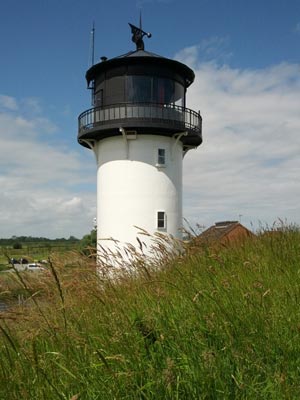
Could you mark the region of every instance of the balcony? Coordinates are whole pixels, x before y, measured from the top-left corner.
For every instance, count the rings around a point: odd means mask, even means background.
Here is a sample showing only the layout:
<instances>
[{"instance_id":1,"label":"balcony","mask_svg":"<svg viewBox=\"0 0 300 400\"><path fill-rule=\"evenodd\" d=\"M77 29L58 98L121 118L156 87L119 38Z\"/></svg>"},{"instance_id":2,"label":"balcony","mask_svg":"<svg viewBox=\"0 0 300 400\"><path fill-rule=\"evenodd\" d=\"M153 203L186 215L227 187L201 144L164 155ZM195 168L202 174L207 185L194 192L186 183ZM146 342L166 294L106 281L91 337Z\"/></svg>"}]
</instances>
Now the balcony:
<instances>
[{"instance_id":1,"label":"balcony","mask_svg":"<svg viewBox=\"0 0 300 400\"><path fill-rule=\"evenodd\" d=\"M80 114L78 121L79 125L78 130L78 140L82 145L86 145L82 139L86 140L90 139L95 140L100 140L108 137L120 135L119 128L123 128L136 131L141 134L156 134L160 135L171 136L177 133L186 132L186 135L181 138L184 146L196 147L202 143L202 119L201 114L187 108L170 104L136 103L138 104L127 103L123 103L100 107L91 108Z\"/></svg>"}]
</instances>

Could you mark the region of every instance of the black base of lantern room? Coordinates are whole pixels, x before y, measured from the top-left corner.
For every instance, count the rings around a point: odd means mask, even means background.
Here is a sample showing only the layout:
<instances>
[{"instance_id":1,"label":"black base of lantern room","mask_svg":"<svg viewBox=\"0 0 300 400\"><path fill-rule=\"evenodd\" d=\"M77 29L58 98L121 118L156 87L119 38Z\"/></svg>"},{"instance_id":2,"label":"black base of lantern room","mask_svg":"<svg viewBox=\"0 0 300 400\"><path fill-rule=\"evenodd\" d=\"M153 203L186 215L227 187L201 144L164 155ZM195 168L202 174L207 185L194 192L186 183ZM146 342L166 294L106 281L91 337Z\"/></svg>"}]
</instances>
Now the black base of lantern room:
<instances>
[{"instance_id":1,"label":"black base of lantern room","mask_svg":"<svg viewBox=\"0 0 300 400\"><path fill-rule=\"evenodd\" d=\"M198 147L202 142L202 119L200 114L187 108L171 104L138 103L134 104L123 103L101 107L97 107L87 110L80 115L78 119L79 124L78 135L78 142L83 146L88 147L86 140L101 140L109 137L121 135L120 128L127 130L133 130L139 134L156 134L164 136L171 136L178 134L185 133L181 138L184 147Z\"/></svg>"}]
</instances>

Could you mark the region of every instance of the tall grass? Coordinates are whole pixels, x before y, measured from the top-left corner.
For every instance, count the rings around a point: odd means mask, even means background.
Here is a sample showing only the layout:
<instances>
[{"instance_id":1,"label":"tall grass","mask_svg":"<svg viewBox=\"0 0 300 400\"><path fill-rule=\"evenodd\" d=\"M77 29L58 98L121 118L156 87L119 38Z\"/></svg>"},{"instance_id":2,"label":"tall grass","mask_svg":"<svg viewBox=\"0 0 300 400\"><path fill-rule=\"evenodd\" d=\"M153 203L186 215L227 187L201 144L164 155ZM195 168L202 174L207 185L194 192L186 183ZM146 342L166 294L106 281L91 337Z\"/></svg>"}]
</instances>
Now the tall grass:
<instances>
[{"instance_id":1,"label":"tall grass","mask_svg":"<svg viewBox=\"0 0 300 400\"><path fill-rule=\"evenodd\" d=\"M49 272L38 277L24 274L13 281L2 284L2 292L23 288L27 297L26 303L0 315L0 399L156 399L298 399L300 392L299 356L300 352L300 235L298 231L288 229L275 235L263 235L235 247L218 249L200 248L195 242L188 245L183 255L172 256L166 251L152 266L141 258L136 261L134 276L123 275L115 279L102 278L92 261L74 254L73 260L53 259Z\"/></svg>"}]
</instances>

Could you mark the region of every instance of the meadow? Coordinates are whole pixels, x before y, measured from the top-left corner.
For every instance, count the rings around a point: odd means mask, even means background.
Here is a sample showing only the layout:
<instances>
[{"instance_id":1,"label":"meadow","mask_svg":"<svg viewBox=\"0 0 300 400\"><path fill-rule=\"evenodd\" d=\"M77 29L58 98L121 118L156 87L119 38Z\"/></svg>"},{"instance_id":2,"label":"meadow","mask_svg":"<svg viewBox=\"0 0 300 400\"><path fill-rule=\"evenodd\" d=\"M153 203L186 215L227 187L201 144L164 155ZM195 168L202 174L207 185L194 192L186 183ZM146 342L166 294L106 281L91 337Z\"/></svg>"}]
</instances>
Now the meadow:
<instances>
[{"instance_id":1,"label":"meadow","mask_svg":"<svg viewBox=\"0 0 300 400\"><path fill-rule=\"evenodd\" d=\"M10 239L7 240L8 243L5 243L5 239L2 239L3 245L0 238L0 271L7 269L8 264L10 259L13 258L18 260L21 258L26 258L28 261L33 262L45 259L46 261L52 254L63 253L79 248L80 241L66 240L48 240L40 241L36 240L31 242L32 241L18 242L21 248L15 248Z\"/></svg>"},{"instance_id":2,"label":"meadow","mask_svg":"<svg viewBox=\"0 0 300 400\"><path fill-rule=\"evenodd\" d=\"M298 399L300 395L300 234L298 229L286 228L272 234L264 234L239 244L228 247L208 247L193 241L186 245L184 255L170 255L164 250L163 241L159 239L152 265L140 258L133 264L134 272L111 280L97 271L94 261L75 252L57 255L53 254L47 272L40 274L18 273L2 274L0 278L0 298L13 302L16 291L21 290L26 298L25 303L0 314L0 399L60 400L151 399Z\"/></svg>"}]
</instances>

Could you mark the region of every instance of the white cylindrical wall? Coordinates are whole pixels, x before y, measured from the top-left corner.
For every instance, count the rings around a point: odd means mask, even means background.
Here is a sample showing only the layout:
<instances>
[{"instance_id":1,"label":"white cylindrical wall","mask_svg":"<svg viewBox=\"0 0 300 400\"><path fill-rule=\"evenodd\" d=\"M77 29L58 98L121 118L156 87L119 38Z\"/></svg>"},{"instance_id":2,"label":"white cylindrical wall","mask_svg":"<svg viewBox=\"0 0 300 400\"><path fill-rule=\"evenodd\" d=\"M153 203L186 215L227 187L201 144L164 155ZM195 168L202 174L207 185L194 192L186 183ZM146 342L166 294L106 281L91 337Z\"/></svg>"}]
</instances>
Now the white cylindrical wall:
<instances>
[{"instance_id":1,"label":"white cylindrical wall","mask_svg":"<svg viewBox=\"0 0 300 400\"><path fill-rule=\"evenodd\" d=\"M96 143L94 149L97 160L97 227L98 244L113 249L113 242L106 240L112 238L122 243L130 243L138 248L137 235L138 231L137 226L152 234L158 231L164 232L178 238L181 238L182 214L182 159L183 151L181 141L173 138L156 135L137 135L127 139L123 136L106 138ZM165 212L165 228L158 228L157 219L158 212ZM158 155L159 149L164 149L165 165L158 164ZM151 238L143 235L139 238L150 247Z\"/></svg>"}]
</instances>

